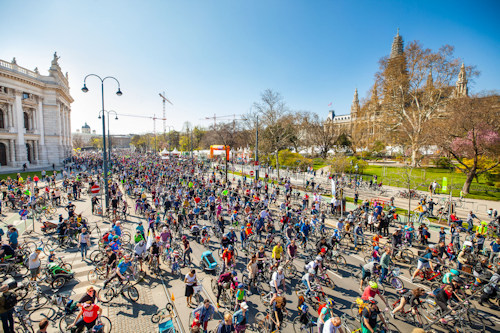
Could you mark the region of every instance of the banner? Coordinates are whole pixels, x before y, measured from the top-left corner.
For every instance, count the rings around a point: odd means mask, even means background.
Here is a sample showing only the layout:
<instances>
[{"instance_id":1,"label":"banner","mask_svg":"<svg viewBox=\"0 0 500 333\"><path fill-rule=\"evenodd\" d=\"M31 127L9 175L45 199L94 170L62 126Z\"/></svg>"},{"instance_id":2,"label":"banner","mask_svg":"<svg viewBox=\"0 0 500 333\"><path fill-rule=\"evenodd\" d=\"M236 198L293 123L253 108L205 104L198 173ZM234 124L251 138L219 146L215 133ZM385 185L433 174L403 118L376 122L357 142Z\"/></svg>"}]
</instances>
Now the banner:
<instances>
[{"instance_id":1,"label":"banner","mask_svg":"<svg viewBox=\"0 0 500 333\"><path fill-rule=\"evenodd\" d=\"M447 177L443 177L442 184L442 192L447 192Z\"/></svg>"},{"instance_id":2,"label":"banner","mask_svg":"<svg viewBox=\"0 0 500 333\"><path fill-rule=\"evenodd\" d=\"M332 197L335 197L336 193L336 183L333 177L331 180L332 187L331 191Z\"/></svg>"}]
</instances>

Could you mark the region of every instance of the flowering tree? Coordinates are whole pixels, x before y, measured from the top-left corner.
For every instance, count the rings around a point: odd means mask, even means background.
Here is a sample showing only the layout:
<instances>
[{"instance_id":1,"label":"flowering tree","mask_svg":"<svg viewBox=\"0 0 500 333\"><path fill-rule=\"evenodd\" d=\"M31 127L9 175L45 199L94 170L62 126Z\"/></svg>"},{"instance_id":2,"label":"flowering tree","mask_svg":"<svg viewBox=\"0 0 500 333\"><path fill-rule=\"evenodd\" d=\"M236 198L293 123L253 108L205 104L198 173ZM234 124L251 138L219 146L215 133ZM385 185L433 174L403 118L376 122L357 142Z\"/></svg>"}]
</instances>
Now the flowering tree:
<instances>
[{"instance_id":1,"label":"flowering tree","mask_svg":"<svg viewBox=\"0 0 500 333\"><path fill-rule=\"evenodd\" d=\"M438 129L442 136L439 140L442 146L459 164L459 169L463 171L467 177L462 189L465 195L469 193L470 186L474 178L495 168L500 164L500 135L497 121L500 111L500 96L487 96L470 98L466 97L453 100L447 107L451 117L443 121L443 128ZM487 164L481 163L481 158L487 158L493 160L493 163Z\"/></svg>"}]
</instances>

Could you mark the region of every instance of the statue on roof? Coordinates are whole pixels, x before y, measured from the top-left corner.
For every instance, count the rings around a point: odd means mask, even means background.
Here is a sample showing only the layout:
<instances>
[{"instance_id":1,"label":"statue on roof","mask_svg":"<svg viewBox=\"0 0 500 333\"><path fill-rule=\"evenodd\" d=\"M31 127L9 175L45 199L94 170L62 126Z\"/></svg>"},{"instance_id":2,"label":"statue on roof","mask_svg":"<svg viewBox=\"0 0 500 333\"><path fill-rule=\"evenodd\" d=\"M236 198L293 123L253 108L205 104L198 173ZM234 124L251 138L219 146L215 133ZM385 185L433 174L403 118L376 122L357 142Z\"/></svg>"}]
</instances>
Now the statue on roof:
<instances>
[{"instance_id":1,"label":"statue on roof","mask_svg":"<svg viewBox=\"0 0 500 333\"><path fill-rule=\"evenodd\" d=\"M58 61L60 57L57 56L57 52L55 52L54 55L53 59L51 63L54 66L58 66L58 64L59 66Z\"/></svg>"},{"instance_id":2,"label":"statue on roof","mask_svg":"<svg viewBox=\"0 0 500 333\"><path fill-rule=\"evenodd\" d=\"M38 67L35 67L34 72L38 74L39 74L39 72Z\"/></svg>"},{"instance_id":3,"label":"statue on roof","mask_svg":"<svg viewBox=\"0 0 500 333\"><path fill-rule=\"evenodd\" d=\"M14 56L11 62L13 64L17 64L16 58Z\"/></svg>"}]
</instances>

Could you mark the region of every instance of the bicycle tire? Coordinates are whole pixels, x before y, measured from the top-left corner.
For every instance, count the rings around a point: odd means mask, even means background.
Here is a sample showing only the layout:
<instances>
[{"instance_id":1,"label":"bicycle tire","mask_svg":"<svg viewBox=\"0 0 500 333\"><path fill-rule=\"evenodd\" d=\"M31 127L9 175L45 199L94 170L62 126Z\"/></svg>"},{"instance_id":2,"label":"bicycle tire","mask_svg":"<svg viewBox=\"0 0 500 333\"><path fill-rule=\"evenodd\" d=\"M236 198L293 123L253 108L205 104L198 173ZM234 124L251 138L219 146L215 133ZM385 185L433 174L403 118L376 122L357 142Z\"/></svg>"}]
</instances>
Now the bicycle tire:
<instances>
[{"instance_id":1,"label":"bicycle tire","mask_svg":"<svg viewBox=\"0 0 500 333\"><path fill-rule=\"evenodd\" d=\"M58 317L58 313L57 312L54 308L50 307L41 307L29 313L29 319L30 319L32 323L39 323L41 320L46 319L50 321L51 322L55 322L56 318Z\"/></svg>"},{"instance_id":2,"label":"bicycle tire","mask_svg":"<svg viewBox=\"0 0 500 333\"><path fill-rule=\"evenodd\" d=\"M132 302L136 302L138 301L140 296L139 293L139 292L136 287L132 286L129 286L127 289L127 294L130 300L134 301Z\"/></svg>"},{"instance_id":3,"label":"bicycle tire","mask_svg":"<svg viewBox=\"0 0 500 333\"><path fill-rule=\"evenodd\" d=\"M40 294L34 295L36 296L31 298L23 305L24 310L25 310L29 312L33 311L44 306L49 302L49 298L44 294Z\"/></svg>"},{"instance_id":4,"label":"bicycle tire","mask_svg":"<svg viewBox=\"0 0 500 333\"><path fill-rule=\"evenodd\" d=\"M398 277L391 277L390 280L390 284L394 289L399 290L404 288L404 284L402 280Z\"/></svg>"},{"instance_id":5,"label":"bicycle tire","mask_svg":"<svg viewBox=\"0 0 500 333\"><path fill-rule=\"evenodd\" d=\"M14 332L17 333L34 333L34 329L30 326L29 326L24 323L25 324L19 324L15 327Z\"/></svg>"},{"instance_id":6,"label":"bicycle tire","mask_svg":"<svg viewBox=\"0 0 500 333\"><path fill-rule=\"evenodd\" d=\"M100 300L104 303L108 303L114 298L115 294L115 290L111 287L109 287L105 288L99 289L98 294Z\"/></svg>"},{"instance_id":7,"label":"bicycle tire","mask_svg":"<svg viewBox=\"0 0 500 333\"><path fill-rule=\"evenodd\" d=\"M168 313L167 309L163 308L164 309L161 309L151 316L151 322L155 324L159 323L160 321L161 320L166 317L167 312Z\"/></svg>"},{"instance_id":8,"label":"bicycle tire","mask_svg":"<svg viewBox=\"0 0 500 333\"><path fill-rule=\"evenodd\" d=\"M100 319L100 320L103 325L102 333L111 333L112 331L112 323L109 318L105 316L101 316Z\"/></svg>"}]
</instances>

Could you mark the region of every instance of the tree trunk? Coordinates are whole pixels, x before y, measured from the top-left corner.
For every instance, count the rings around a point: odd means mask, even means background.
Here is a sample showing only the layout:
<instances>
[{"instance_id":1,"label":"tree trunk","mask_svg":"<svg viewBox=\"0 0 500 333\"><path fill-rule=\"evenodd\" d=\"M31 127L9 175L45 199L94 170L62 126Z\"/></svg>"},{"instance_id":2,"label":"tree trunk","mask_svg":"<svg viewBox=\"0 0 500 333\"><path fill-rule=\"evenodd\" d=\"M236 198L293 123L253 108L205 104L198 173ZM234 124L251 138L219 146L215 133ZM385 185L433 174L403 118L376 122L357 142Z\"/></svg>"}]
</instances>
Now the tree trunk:
<instances>
[{"instance_id":1,"label":"tree trunk","mask_svg":"<svg viewBox=\"0 0 500 333\"><path fill-rule=\"evenodd\" d=\"M476 170L477 170L475 166L473 166L473 168L467 173L467 177L462 189L462 191L464 194L465 195L469 194L471 184L474 179L476 175Z\"/></svg>"},{"instance_id":2,"label":"tree trunk","mask_svg":"<svg viewBox=\"0 0 500 333\"><path fill-rule=\"evenodd\" d=\"M276 162L276 168L278 181L278 183L280 178L279 173L279 169L280 171L279 164L279 152L278 150L275 154Z\"/></svg>"},{"instance_id":3,"label":"tree trunk","mask_svg":"<svg viewBox=\"0 0 500 333\"><path fill-rule=\"evenodd\" d=\"M417 148L413 145L412 144L411 151L411 165L414 167L418 166L417 165L417 154L418 148Z\"/></svg>"}]
</instances>

